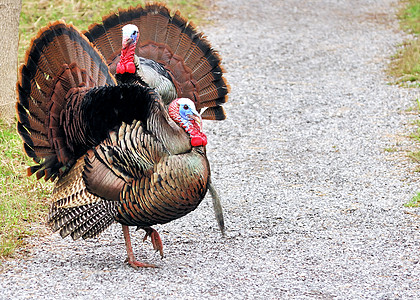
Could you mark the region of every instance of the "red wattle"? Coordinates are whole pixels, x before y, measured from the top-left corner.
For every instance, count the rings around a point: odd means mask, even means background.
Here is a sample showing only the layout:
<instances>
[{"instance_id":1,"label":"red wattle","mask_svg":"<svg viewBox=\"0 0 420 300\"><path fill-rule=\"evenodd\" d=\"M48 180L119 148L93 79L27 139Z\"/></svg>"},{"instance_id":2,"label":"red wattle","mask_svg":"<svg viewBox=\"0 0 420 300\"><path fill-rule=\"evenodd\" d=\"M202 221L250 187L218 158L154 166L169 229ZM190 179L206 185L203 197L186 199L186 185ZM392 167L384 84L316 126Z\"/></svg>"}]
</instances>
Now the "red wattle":
<instances>
[{"instance_id":1,"label":"red wattle","mask_svg":"<svg viewBox=\"0 0 420 300\"><path fill-rule=\"evenodd\" d=\"M125 65L119 62L118 61L116 72L117 74L121 74L125 73L126 67L125 69Z\"/></svg>"},{"instance_id":2,"label":"red wattle","mask_svg":"<svg viewBox=\"0 0 420 300\"><path fill-rule=\"evenodd\" d=\"M194 136L192 137L191 138L191 144L193 147L200 146L206 146L207 142L207 138L204 136Z\"/></svg>"},{"instance_id":3,"label":"red wattle","mask_svg":"<svg viewBox=\"0 0 420 300\"><path fill-rule=\"evenodd\" d=\"M136 68L134 62L134 58L135 44L131 44L121 50L120 60L117 64L116 74L120 74L129 73L133 74L136 72Z\"/></svg>"},{"instance_id":4,"label":"red wattle","mask_svg":"<svg viewBox=\"0 0 420 300\"><path fill-rule=\"evenodd\" d=\"M131 62L127 62L125 66L126 70L126 73L129 73L134 74L136 70L135 64L134 63L130 61Z\"/></svg>"}]
</instances>

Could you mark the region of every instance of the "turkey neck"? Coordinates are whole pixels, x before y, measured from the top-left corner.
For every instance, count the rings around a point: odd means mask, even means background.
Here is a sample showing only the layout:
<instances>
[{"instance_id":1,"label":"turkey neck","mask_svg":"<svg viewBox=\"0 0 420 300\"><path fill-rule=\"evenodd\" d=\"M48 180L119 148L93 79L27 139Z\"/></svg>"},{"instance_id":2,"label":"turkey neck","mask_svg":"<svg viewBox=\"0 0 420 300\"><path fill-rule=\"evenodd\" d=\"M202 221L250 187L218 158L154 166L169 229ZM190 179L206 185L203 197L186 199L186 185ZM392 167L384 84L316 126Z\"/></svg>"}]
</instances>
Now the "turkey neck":
<instances>
[{"instance_id":1,"label":"turkey neck","mask_svg":"<svg viewBox=\"0 0 420 300\"><path fill-rule=\"evenodd\" d=\"M126 73L130 73L132 74L136 72L136 69L134 61L136 43L130 43L123 48L122 48L119 62L117 65L117 73L120 74Z\"/></svg>"},{"instance_id":2,"label":"turkey neck","mask_svg":"<svg viewBox=\"0 0 420 300\"><path fill-rule=\"evenodd\" d=\"M151 113L147 124L147 130L153 133L156 137L165 147L168 152L172 155L182 154L183 153L190 152L192 148L189 134L181 127L172 120L169 116L162 104L159 104L162 113L157 113L158 108L156 106L152 109L156 111L156 113Z\"/></svg>"}]
</instances>

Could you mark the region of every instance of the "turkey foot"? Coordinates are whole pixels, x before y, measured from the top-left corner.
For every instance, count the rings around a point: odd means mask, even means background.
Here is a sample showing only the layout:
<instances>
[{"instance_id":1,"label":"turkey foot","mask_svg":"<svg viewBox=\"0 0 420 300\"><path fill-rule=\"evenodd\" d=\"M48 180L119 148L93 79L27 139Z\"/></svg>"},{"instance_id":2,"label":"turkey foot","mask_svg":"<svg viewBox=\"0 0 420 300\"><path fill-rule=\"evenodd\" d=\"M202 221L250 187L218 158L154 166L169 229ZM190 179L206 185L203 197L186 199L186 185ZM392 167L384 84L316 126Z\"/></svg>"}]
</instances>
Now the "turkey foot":
<instances>
[{"instance_id":1,"label":"turkey foot","mask_svg":"<svg viewBox=\"0 0 420 300\"><path fill-rule=\"evenodd\" d=\"M143 242L147 240L147 237L150 237L154 250L159 251L162 259L163 259L164 255L163 254L163 245L160 237L157 231L154 229L150 227L145 227L141 229L143 229L147 232L146 233L143 239Z\"/></svg>"},{"instance_id":2,"label":"turkey foot","mask_svg":"<svg viewBox=\"0 0 420 300\"><path fill-rule=\"evenodd\" d=\"M125 225L122 225L125 242L127 253L127 261L129 265L135 268L142 267L147 267L156 268L157 266L151 264L143 263L140 262L135 259L132 248L131 243L131 241L129 233L129 227Z\"/></svg>"}]
</instances>

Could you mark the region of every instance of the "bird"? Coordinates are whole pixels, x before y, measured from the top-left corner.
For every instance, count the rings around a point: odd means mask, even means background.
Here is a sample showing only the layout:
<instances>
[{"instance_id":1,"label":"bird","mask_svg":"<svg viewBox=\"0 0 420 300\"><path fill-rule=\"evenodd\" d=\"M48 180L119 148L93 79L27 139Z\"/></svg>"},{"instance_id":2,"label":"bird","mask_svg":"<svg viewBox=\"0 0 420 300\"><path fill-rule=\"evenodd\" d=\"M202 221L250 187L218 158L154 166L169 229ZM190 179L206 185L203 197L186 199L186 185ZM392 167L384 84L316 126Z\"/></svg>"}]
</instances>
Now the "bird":
<instances>
[{"instance_id":1,"label":"bird","mask_svg":"<svg viewBox=\"0 0 420 300\"><path fill-rule=\"evenodd\" d=\"M173 14L163 3L150 3L143 6L132 7L127 9L121 9L102 18L102 22L91 24L84 33L89 40L99 49L106 59L111 72L116 78L119 84L123 83L138 84L154 88L160 95L167 106L174 98L185 97L192 99L200 110L204 106L210 106L202 114L202 119L215 120L224 120L226 116L222 104L227 101L230 87L223 75L227 71L222 67L220 55L212 48L206 38L196 28L194 24L181 16L179 10ZM220 198L214 185L210 180L209 187L218 224L223 236L225 231L223 213Z\"/></svg>"},{"instance_id":2,"label":"bird","mask_svg":"<svg viewBox=\"0 0 420 300\"><path fill-rule=\"evenodd\" d=\"M230 88L223 75L226 71L221 64L220 54L213 49L205 36L199 31L193 23L182 17L179 11L172 13L163 3L150 3L143 6L131 7L127 9L121 9L102 18L102 22L92 24L83 32L92 44L96 47L106 60L111 73L121 77L122 82L132 82L151 86L160 94L166 105L175 97L184 97L193 100L203 119L210 120L222 120L227 117L222 105L227 101Z\"/></svg>"},{"instance_id":3,"label":"bird","mask_svg":"<svg viewBox=\"0 0 420 300\"><path fill-rule=\"evenodd\" d=\"M118 82L102 53L86 36L75 27L62 21L55 21L42 28L32 40L23 65L19 68L19 78L17 84L17 129L22 139L25 153L34 160L35 164L27 169L27 174L55 182L47 222L53 231L58 231L63 238L70 236L75 240L96 237L115 222L122 224L128 264L133 267L156 267L155 265L137 261L132 250L129 226L135 226L146 231L144 240L150 237L154 248L163 258L163 246L159 234L150 226L166 223L181 217L196 209L208 191L211 174L206 152L207 137L203 131L201 109L212 109L220 105L215 102L202 102L182 96L165 103L156 89L146 84L135 84L128 82Z\"/></svg>"}]
</instances>

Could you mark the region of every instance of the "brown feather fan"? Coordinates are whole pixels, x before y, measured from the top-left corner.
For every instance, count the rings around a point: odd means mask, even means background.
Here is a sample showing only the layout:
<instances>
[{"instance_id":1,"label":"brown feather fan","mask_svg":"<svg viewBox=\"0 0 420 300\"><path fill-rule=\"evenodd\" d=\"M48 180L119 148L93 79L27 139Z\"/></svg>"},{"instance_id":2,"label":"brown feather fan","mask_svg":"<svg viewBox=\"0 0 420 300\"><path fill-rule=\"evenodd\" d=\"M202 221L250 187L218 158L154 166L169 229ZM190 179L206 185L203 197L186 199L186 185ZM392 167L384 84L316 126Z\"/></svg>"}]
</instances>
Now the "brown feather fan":
<instances>
[{"instance_id":1,"label":"brown feather fan","mask_svg":"<svg viewBox=\"0 0 420 300\"><path fill-rule=\"evenodd\" d=\"M26 54L25 63L20 69L20 77L17 85L18 101L16 105L18 120L18 130L24 142L24 149L28 156L33 158L39 165L28 169L28 174L36 173L38 179L45 176L46 181L50 178L54 179L58 174L63 173L75 162L76 156L67 142L64 130L59 124L62 110L66 105L66 94L74 87L83 87L90 88L95 86L116 85L115 78L111 75L101 54L95 50L87 39L80 35L77 29L62 22L55 22L42 29L32 41L30 50Z\"/></svg>"}]
</instances>

